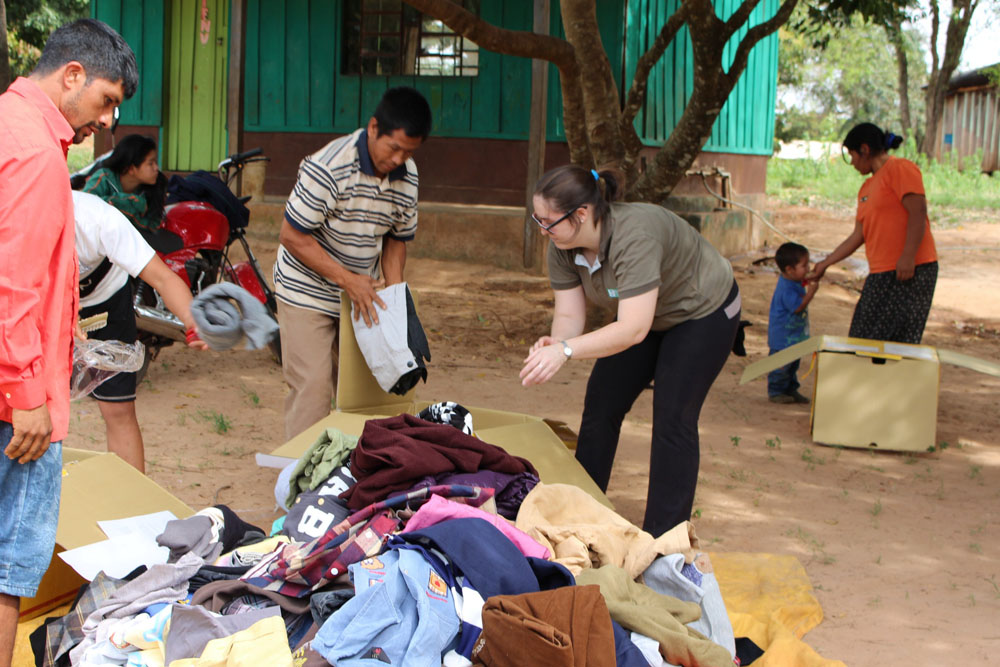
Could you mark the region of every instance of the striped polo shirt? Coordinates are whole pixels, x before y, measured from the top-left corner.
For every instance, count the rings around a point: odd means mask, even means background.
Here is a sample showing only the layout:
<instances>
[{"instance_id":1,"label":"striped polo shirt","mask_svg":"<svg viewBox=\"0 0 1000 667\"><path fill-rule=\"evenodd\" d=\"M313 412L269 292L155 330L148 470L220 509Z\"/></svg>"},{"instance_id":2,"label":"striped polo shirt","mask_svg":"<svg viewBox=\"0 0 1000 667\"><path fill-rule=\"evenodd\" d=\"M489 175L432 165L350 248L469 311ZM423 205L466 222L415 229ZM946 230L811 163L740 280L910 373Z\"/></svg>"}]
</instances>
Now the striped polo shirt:
<instances>
[{"instance_id":1,"label":"striped polo shirt","mask_svg":"<svg viewBox=\"0 0 1000 667\"><path fill-rule=\"evenodd\" d=\"M377 176L368 152L366 130L362 128L351 134L336 139L301 162L295 186L286 204L285 218L292 227L304 233L309 233L333 259L352 272L377 278L381 274L380 259L384 235L400 241L409 241L414 237L417 225L417 203L418 181L416 166L412 158L383 178ZM341 287L317 273L296 258L283 246L279 245L273 276L277 298L288 304L340 317Z\"/></svg>"}]
</instances>

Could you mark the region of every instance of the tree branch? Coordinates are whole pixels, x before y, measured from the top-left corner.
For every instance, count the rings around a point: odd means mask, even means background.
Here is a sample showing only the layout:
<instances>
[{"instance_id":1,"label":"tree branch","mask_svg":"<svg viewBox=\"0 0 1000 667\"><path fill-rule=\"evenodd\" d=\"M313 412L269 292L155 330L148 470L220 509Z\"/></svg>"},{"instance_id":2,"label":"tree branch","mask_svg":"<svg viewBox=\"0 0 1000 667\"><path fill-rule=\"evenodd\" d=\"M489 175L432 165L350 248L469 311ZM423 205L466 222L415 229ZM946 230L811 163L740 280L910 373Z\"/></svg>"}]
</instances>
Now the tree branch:
<instances>
[{"instance_id":1,"label":"tree branch","mask_svg":"<svg viewBox=\"0 0 1000 667\"><path fill-rule=\"evenodd\" d=\"M723 32L719 39L725 43L742 27L759 4L761 0L744 0L737 9L724 24Z\"/></svg>"},{"instance_id":2,"label":"tree branch","mask_svg":"<svg viewBox=\"0 0 1000 667\"><path fill-rule=\"evenodd\" d=\"M500 28L487 22L450 0L403 0L408 4L424 14L440 20L455 32L471 40L484 49L498 53L545 60L554 64L560 69L574 61L574 53L570 44L564 40L554 37L525 31L518 31Z\"/></svg>"},{"instance_id":3,"label":"tree branch","mask_svg":"<svg viewBox=\"0 0 1000 667\"><path fill-rule=\"evenodd\" d=\"M689 3L682 3L678 10L667 21L649 48L638 60L632 83L622 113L622 126L631 126L639 110L644 103L647 91L647 86L649 74L654 65L660 60L667 48L686 21Z\"/></svg>"},{"instance_id":4,"label":"tree branch","mask_svg":"<svg viewBox=\"0 0 1000 667\"><path fill-rule=\"evenodd\" d=\"M740 42L733 60L725 76L730 77L734 85L744 70L750 52L760 40L776 31L788 21L797 4L798 0L785 0L772 18L749 29L746 34Z\"/></svg>"},{"instance_id":5,"label":"tree branch","mask_svg":"<svg viewBox=\"0 0 1000 667\"><path fill-rule=\"evenodd\" d=\"M559 69L564 111L566 139L574 161L589 155L589 144L585 124L581 121L585 117L578 65L573 47L566 41L555 37L530 32L509 30L492 25L450 0L403 0L408 4L424 14L440 20L456 33L471 40L484 49L498 53L544 60L553 64Z\"/></svg>"}]
</instances>

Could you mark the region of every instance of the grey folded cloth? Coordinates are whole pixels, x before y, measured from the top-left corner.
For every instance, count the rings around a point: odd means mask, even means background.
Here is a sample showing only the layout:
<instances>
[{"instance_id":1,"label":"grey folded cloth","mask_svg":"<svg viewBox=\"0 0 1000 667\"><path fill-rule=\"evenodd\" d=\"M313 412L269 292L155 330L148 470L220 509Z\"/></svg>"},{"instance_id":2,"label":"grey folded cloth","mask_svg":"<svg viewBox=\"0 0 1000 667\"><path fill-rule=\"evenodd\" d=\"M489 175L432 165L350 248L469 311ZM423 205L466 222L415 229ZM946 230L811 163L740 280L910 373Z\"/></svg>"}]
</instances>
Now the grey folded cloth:
<instances>
[{"instance_id":1,"label":"grey folded cloth","mask_svg":"<svg viewBox=\"0 0 1000 667\"><path fill-rule=\"evenodd\" d=\"M218 283L209 286L196 296L191 305L192 315L196 323L200 337L214 350L227 350L236 346L245 335L247 342L247 349L254 350L266 346L278 331L278 324L270 315L264 305L245 289L232 283Z\"/></svg>"}]
</instances>

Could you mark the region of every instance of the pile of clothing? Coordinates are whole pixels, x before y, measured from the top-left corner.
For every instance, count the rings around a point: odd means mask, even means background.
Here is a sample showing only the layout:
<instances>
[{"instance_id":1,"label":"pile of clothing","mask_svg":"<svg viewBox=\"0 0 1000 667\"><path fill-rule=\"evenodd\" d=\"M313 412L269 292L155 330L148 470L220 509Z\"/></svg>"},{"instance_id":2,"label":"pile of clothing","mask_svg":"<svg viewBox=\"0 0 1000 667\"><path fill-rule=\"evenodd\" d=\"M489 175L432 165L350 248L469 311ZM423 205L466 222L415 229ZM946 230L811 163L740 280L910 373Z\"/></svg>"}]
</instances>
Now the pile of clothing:
<instances>
[{"instance_id":1,"label":"pile of clothing","mask_svg":"<svg viewBox=\"0 0 1000 667\"><path fill-rule=\"evenodd\" d=\"M359 439L331 429L279 476L274 495L290 511L267 532L244 522L226 506L207 508L190 517L168 523L158 542L170 549L169 561L116 580L101 574L81 592L67 616L48 620L31 638L38 665L214 666L219 665L514 665L680 665L726 667L739 663L733 632L707 554L700 553L692 525L686 522L657 538L644 532L575 486L540 483L532 463L476 438L466 410L447 402L420 413L367 421Z\"/></svg>"}]
</instances>

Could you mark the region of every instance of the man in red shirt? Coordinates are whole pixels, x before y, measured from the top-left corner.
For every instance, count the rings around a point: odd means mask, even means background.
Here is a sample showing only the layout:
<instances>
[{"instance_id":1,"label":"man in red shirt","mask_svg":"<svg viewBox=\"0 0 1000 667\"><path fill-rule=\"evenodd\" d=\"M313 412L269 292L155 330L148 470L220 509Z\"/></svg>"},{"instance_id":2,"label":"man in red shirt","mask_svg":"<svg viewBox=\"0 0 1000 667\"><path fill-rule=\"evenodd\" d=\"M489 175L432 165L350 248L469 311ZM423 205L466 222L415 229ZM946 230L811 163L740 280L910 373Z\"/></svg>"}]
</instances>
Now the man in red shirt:
<instances>
[{"instance_id":1,"label":"man in red shirt","mask_svg":"<svg viewBox=\"0 0 1000 667\"><path fill-rule=\"evenodd\" d=\"M52 556L58 515L62 459L61 443L68 430L70 373L72 366L72 332L77 317L78 281L74 242L74 220L66 153L75 135L86 136L110 124L114 108L134 93L138 80L135 55L119 34L101 21L82 19L53 31L31 76L17 79L0 98L0 256L0 363L0 475L0 667L10 665L21 596L33 596Z\"/></svg>"}]
</instances>

